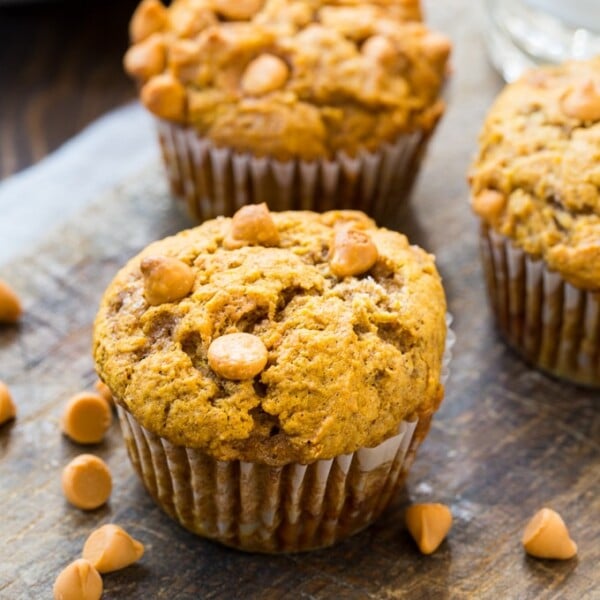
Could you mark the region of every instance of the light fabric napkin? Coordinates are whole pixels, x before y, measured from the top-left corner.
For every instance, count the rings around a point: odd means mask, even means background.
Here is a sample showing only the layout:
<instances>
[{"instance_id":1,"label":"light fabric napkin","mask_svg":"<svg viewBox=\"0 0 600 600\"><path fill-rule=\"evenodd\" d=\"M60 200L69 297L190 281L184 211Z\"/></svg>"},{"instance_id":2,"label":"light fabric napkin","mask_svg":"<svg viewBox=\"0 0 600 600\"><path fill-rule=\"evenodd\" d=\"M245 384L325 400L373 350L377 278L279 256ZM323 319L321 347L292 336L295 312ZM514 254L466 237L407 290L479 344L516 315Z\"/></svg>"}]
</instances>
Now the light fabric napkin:
<instances>
[{"instance_id":1,"label":"light fabric napkin","mask_svg":"<svg viewBox=\"0 0 600 600\"><path fill-rule=\"evenodd\" d=\"M141 170L150 163L159 159L159 148L151 119L138 103L133 103L109 113L92 124L39 163L3 181L0 185L0 266L25 250L28 244L36 244L45 237L47 232L59 225L100 195Z\"/></svg>"}]
</instances>

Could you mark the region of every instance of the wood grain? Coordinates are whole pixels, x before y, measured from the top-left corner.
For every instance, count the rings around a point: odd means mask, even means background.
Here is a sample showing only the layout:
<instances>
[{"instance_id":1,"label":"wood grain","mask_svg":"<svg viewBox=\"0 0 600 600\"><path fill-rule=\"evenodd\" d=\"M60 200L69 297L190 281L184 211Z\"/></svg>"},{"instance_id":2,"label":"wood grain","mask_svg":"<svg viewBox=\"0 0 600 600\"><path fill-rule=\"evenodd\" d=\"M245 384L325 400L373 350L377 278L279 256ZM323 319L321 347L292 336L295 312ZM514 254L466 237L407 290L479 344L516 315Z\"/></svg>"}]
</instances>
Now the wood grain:
<instances>
[{"instance_id":1,"label":"wood grain","mask_svg":"<svg viewBox=\"0 0 600 600\"><path fill-rule=\"evenodd\" d=\"M455 74L447 92L450 108L431 147L412 200L389 225L407 231L411 240L435 252L444 280L458 338L445 400L397 501L373 527L334 548L302 555L262 556L239 553L193 536L176 525L154 505L129 465L116 422L105 442L90 449L105 459L113 470L115 490L108 506L87 514L67 506L60 492L59 476L62 466L83 450L62 437L57 423L68 395L92 385L95 378L90 353L91 324L101 292L119 266L148 242L183 228L188 222L174 208L158 165L149 165L146 171L96 202L0 271L0 276L10 281L23 297L27 314L19 326L0 328L0 377L9 383L20 411L16 423L0 428L0 599L48 598L56 574L79 554L87 534L100 523L117 522L146 544L147 554L137 566L105 576L105 598L210 599L370 599L597 600L600 596L600 423L599 394L548 378L530 369L501 342L491 322L478 257L476 224L469 211L464 174L474 149L479 122L501 85L484 59L470 2L440 4L434 18L456 39ZM562 513L580 550L576 559L563 562L541 561L526 557L519 544L522 531L531 514L546 504ZM420 556L405 529L402 514L408 501L440 501L450 505L456 521L448 539L432 557ZM95 165L110 169L110 156ZM60 198L42 198L59 206Z\"/></svg>"},{"instance_id":2,"label":"wood grain","mask_svg":"<svg viewBox=\"0 0 600 600\"><path fill-rule=\"evenodd\" d=\"M135 97L135 87L122 70L122 57L127 46L127 24L137 2L133 0L101 2L94 0L87 2L70 2L28 3L18 6L0 6L0 179L35 163L106 111Z\"/></svg>"},{"instance_id":3,"label":"wood grain","mask_svg":"<svg viewBox=\"0 0 600 600\"><path fill-rule=\"evenodd\" d=\"M59 475L62 466L83 449L62 437L57 422L68 395L91 386L95 378L89 351L91 326L99 295L120 265L149 241L181 229L187 223L172 206L160 173L154 168L95 205L0 274L21 290L27 313L21 325L0 331L0 377L9 382L19 408L19 420L0 430L1 505L3 513L0 553L0 598L45 597L61 567L78 555L88 532L104 522L119 522L147 545L147 553L140 565L105 577L106 598L339 598L594 598L599 583L597 574L600 495L597 395L549 379L530 370L498 340L488 320L472 233L446 245L440 262L446 274L458 338L447 397L410 476L407 487L383 518L367 531L334 548L304 555L269 557L242 554L192 536L169 520L151 501L129 465L116 422L105 442L90 449L105 459L113 470L115 489L109 506L87 514L67 506L60 492ZM563 513L579 546L579 558L561 564L525 558L518 541L529 515L546 503ZM450 504L456 522L449 539L433 557L420 556L405 531L401 514L409 497L416 501L440 501ZM465 220L463 210L454 211L452 218L442 215L429 223L444 242Z\"/></svg>"}]
</instances>

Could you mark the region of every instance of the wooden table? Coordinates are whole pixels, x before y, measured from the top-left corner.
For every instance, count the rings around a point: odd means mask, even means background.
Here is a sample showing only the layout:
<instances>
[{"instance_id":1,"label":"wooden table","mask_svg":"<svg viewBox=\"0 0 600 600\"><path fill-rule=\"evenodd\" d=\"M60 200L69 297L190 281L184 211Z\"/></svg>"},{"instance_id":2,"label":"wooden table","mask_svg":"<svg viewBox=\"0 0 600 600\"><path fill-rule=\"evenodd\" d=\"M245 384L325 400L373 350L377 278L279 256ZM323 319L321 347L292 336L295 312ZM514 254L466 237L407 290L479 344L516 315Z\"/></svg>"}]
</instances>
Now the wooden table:
<instances>
[{"instance_id":1,"label":"wooden table","mask_svg":"<svg viewBox=\"0 0 600 600\"><path fill-rule=\"evenodd\" d=\"M135 97L135 88L123 72L122 57L128 43L127 22L138 0L99 1L89 0L84 2L55 1L46 3L23 2L10 6L0 3L0 179L35 163L106 111Z\"/></svg>"},{"instance_id":2,"label":"wooden table","mask_svg":"<svg viewBox=\"0 0 600 600\"><path fill-rule=\"evenodd\" d=\"M48 237L21 249L20 257L0 266L0 276L10 281L23 297L27 313L19 326L0 328L0 377L10 385L20 412L17 421L0 429L0 599L48 598L56 574L78 555L89 531L106 522L118 522L146 544L146 555L138 565L105 577L105 598L166 599L218 598L413 599L551 599L594 600L600 597L600 425L599 393L555 381L530 369L500 341L491 323L478 259L476 224L469 211L464 173L473 152L480 121L501 83L485 61L471 1L439 4L433 20L456 39L455 74L448 91L450 108L432 145L410 205L400 209L395 223L415 242L435 252L444 280L458 338L446 398L406 483L392 506L374 527L331 549L300 555L278 556L246 555L197 538L178 527L155 506L131 469L116 423L104 443L88 449L104 458L113 470L114 491L109 505L85 514L65 504L59 482L61 467L83 450L61 436L58 421L67 397L95 381L90 352L91 324L101 292L121 264L151 240L183 228L188 222L172 205L158 164L148 164L144 171L78 211L61 227L48 223ZM562 513L579 547L578 558L563 562L540 561L525 556L519 539L530 515L546 504ZM402 514L408 502L437 501L449 504L456 520L449 538L433 556L420 556L405 529ZM26 196L27 203L56 202L60 208L60 197L47 197L43 190ZM110 157L97 166L110 170Z\"/></svg>"}]
</instances>

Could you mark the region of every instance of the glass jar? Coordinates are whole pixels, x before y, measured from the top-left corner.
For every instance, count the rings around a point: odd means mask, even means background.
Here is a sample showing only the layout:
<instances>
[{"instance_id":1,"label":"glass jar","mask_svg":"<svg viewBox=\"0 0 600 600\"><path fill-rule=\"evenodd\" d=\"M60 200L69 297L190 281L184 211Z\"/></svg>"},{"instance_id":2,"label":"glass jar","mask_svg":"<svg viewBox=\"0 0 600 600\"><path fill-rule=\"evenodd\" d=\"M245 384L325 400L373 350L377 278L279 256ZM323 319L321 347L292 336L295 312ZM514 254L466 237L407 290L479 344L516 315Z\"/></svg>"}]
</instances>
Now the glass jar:
<instances>
[{"instance_id":1,"label":"glass jar","mask_svg":"<svg viewBox=\"0 0 600 600\"><path fill-rule=\"evenodd\" d=\"M527 68L541 64L559 63L565 60L589 58L600 53L600 0L485 0L486 15L489 31L485 37L492 62L507 82L514 80Z\"/></svg>"}]
</instances>

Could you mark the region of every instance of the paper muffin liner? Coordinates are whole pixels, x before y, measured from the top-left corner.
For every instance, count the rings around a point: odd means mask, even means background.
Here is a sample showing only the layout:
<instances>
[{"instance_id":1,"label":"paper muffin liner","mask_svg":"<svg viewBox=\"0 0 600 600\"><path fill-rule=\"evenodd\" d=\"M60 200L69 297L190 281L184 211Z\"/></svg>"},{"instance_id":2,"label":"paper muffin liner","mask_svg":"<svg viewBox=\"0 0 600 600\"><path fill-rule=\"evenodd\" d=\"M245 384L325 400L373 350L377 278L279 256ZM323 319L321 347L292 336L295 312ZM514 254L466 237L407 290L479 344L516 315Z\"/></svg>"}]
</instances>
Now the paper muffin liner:
<instances>
[{"instance_id":1,"label":"paper muffin liner","mask_svg":"<svg viewBox=\"0 0 600 600\"><path fill-rule=\"evenodd\" d=\"M173 194L184 206L192 217L200 222L220 216L231 216L245 204L266 202L272 210L310 210L318 212L335 209L354 209L363 211L378 219L382 219L407 198L432 131L421 131L400 136L394 143L383 144L377 152L362 151L354 158L340 151L333 160L324 159L312 161L294 160L284 161L242 153L215 146L208 138L202 137L191 127L185 127L158 119L158 131L164 161Z\"/></svg>"},{"instance_id":2,"label":"paper muffin liner","mask_svg":"<svg viewBox=\"0 0 600 600\"><path fill-rule=\"evenodd\" d=\"M296 463L278 467L243 461L219 461L196 449L178 447L144 429L119 405L118 412L130 458L149 492L165 512L194 533L246 551L271 552L302 551L331 545L369 525L387 505L420 441L415 433L418 427L426 433L428 421L403 422L397 435L374 448L363 448L353 453L304 465Z\"/></svg>"},{"instance_id":3,"label":"paper muffin liner","mask_svg":"<svg viewBox=\"0 0 600 600\"><path fill-rule=\"evenodd\" d=\"M400 422L397 434L373 448L361 448L354 452L305 465L297 463L276 467L254 462L217 460L201 450L177 446L142 427L124 407L117 403L119 419L130 458L145 487L163 510L182 525L197 534L246 551L269 552L296 552L329 546L363 529L372 523L388 505L409 469L419 446L428 433L432 414L421 414L417 420ZM448 377L454 334L449 328L441 378L443 384Z\"/></svg>"},{"instance_id":4,"label":"paper muffin liner","mask_svg":"<svg viewBox=\"0 0 600 600\"><path fill-rule=\"evenodd\" d=\"M550 374L569 381L588 386L600 387L600 293L577 288L565 281L558 273L551 271L543 260L533 258L516 246L506 237L482 224L480 237L483 262L489 296L498 327L510 346L517 350L530 364Z\"/></svg>"}]
</instances>

